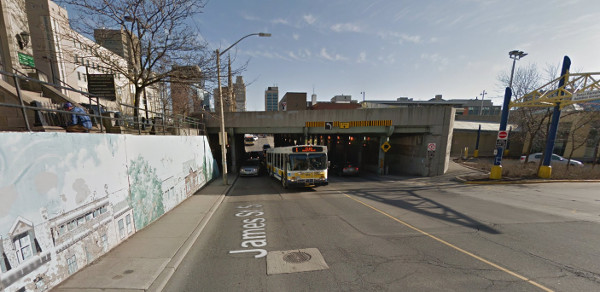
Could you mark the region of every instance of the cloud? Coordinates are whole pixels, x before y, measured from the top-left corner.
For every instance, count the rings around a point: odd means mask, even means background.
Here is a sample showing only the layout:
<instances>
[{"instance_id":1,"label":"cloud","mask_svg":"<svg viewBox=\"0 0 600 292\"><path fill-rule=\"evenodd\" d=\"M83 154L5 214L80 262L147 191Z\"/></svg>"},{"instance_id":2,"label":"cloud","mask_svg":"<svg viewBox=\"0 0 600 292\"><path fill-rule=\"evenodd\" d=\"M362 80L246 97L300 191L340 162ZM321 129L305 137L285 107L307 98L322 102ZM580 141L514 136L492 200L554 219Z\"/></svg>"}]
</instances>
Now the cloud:
<instances>
[{"instance_id":1,"label":"cloud","mask_svg":"<svg viewBox=\"0 0 600 292\"><path fill-rule=\"evenodd\" d=\"M339 23L331 26L330 29L336 32L360 32L363 30L358 25L350 23Z\"/></svg>"},{"instance_id":2,"label":"cloud","mask_svg":"<svg viewBox=\"0 0 600 292\"><path fill-rule=\"evenodd\" d=\"M413 43L418 44L423 42L421 36L417 35L409 35L404 33L390 32L381 32L377 34L381 38L385 40L389 40L396 41L401 44L405 42ZM433 38L429 41L434 42L438 40L435 38Z\"/></svg>"},{"instance_id":3,"label":"cloud","mask_svg":"<svg viewBox=\"0 0 600 292\"><path fill-rule=\"evenodd\" d=\"M357 60L357 63L365 63L366 61L366 52L362 51L362 53L361 51Z\"/></svg>"},{"instance_id":4,"label":"cloud","mask_svg":"<svg viewBox=\"0 0 600 292\"><path fill-rule=\"evenodd\" d=\"M276 24L282 24L286 25L290 23L285 19L279 18L272 20L271 23Z\"/></svg>"},{"instance_id":5,"label":"cloud","mask_svg":"<svg viewBox=\"0 0 600 292\"><path fill-rule=\"evenodd\" d=\"M311 14L307 14L309 15L304 15L303 18L305 21L307 23L311 25L315 23L316 22L316 18Z\"/></svg>"},{"instance_id":6,"label":"cloud","mask_svg":"<svg viewBox=\"0 0 600 292\"><path fill-rule=\"evenodd\" d=\"M342 61L347 60L346 58L338 54L333 55L333 56L329 54L325 48L322 48L320 52L320 56L325 59L331 61Z\"/></svg>"},{"instance_id":7,"label":"cloud","mask_svg":"<svg viewBox=\"0 0 600 292\"><path fill-rule=\"evenodd\" d=\"M311 54L310 50L306 49L300 49L295 52L290 51L289 53L288 51L288 56L293 59L298 60L305 60L311 57L312 54Z\"/></svg>"},{"instance_id":8,"label":"cloud","mask_svg":"<svg viewBox=\"0 0 600 292\"><path fill-rule=\"evenodd\" d=\"M435 65L437 65L437 70L441 71L445 69L449 62L447 58L442 57L436 53L437 54L425 54L425 53L421 55L421 59L423 59L429 61Z\"/></svg>"},{"instance_id":9,"label":"cloud","mask_svg":"<svg viewBox=\"0 0 600 292\"><path fill-rule=\"evenodd\" d=\"M295 34L292 34L293 39L295 40L299 40L299 36L300 37L298 34L294 33Z\"/></svg>"},{"instance_id":10,"label":"cloud","mask_svg":"<svg viewBox=\"0 0 600 292\"><path fill-rule=\"evenodd\" d=\"M248 14L246 13L242 13L241 16L244 20L253 21L257 21L261 20L260 18L253 15Z\"/></svg>"}]
</instances>

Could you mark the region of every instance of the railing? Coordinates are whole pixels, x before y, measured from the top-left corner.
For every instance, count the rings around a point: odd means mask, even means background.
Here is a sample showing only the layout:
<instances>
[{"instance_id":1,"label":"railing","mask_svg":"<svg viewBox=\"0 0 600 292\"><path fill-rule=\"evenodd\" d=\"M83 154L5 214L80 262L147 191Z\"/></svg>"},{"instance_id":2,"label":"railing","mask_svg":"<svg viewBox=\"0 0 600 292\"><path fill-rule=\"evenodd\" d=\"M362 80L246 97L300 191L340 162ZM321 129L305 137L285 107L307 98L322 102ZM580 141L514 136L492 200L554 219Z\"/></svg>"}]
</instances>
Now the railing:
<instances>
[{"instance_id":1,"label":"railing","mask_svg":"<svg viewBox=\"0 0 600 292\"><path fill-rule=\"evenodd\" d=\"M10 103L0 102L0 107L21 109L26 130L32 132L30 115L33 111L34 126L65 128L72 114L70 111L62 110L63 103L36 101L29 103L25 102L22 95L24 91L19 84L23 81L32 82L82 94L88 98L90 104L81 107L87 112L83 115L89 116L95 128L92 130L103 133L112 132L142 133L159 134L167 135L171 134L175 135L180 134L182 130L195 129L199 135L206 135L206 130L203 113L199 119L180 115L168 115L164 112L157 112L140 108L138 118L123 112L133 112L134 106L118 103L118 110L109 110L101 97L82 91L45 82L25 76L8 72L0 71L0 76L10 77L13 81L18 103Z\"/></svg>"}]
</instances>

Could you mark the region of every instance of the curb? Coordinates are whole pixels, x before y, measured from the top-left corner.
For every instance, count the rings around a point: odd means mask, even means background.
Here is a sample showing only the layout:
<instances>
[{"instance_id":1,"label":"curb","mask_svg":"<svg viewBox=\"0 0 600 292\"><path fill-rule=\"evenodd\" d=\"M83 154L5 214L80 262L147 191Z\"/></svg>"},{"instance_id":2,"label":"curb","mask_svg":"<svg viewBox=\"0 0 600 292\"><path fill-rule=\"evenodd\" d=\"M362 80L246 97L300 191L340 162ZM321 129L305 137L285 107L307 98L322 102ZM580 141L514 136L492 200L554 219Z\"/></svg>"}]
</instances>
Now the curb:
<instances>
[{"instance_id":1,"label":"curb","mask_svg":"<svg viewBox=\"0 0 600 292\"><path fill-rule=\"evenodd\" d=\"M239 176L236 173L235 179L228 186L209 210L206 215L201 220L190 236L186 240L167 264L163 270L148 288L146 291L162 291L177 269L193 245L196 241L207 224L233 186L235 185Z\"/></svg>"},{"instance_id":2,"label":"curb","mask_svg":"<svg viewBox=\"0 0 600 292\"><path fill-rule=\"evenodd\" d=\"M559 179L555 180L549 179L550 180L544 179L523 179L505 180L499 179L501 180L480 180L482 181L468 180L463 177L458 176L454 178L459 182L466 184L524 184L547 183L554 183L577 182L600 182L600 180L571 180Z\"/></svg>"}]
</instances>

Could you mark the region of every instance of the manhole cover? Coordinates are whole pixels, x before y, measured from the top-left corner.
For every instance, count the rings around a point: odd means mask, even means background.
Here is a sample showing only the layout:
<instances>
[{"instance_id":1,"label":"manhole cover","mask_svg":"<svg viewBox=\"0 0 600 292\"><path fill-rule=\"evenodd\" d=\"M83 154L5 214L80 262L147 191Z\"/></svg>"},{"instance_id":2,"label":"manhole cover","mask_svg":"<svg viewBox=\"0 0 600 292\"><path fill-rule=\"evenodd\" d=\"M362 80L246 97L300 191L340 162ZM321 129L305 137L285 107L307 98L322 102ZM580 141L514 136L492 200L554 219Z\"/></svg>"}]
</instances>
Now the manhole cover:
<instances>
[{"instance_id":1,"label":"manhole cover","mask_svg":"<svg viewBox=\"0 0 600 292\"><path fill-rule=\"evenodd\" d=\"M284 254L283 260L289 263L300 263L305 262L311 259L311 255L307 253L298 251L296 252L291 252L285 255Z\"/></svg>"}]
</instances>

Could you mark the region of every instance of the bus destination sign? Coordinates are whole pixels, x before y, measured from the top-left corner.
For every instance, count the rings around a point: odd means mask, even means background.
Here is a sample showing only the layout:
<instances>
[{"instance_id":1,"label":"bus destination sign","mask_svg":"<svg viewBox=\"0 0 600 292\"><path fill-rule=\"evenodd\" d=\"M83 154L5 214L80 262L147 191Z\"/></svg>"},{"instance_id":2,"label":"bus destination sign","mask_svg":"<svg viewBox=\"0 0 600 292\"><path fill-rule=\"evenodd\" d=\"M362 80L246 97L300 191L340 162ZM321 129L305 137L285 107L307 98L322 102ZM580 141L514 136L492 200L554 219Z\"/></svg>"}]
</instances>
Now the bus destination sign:
<instances>
[{"instance_id":1,"label":"bus destination sign","mask_svg":"<svg viewBox=\"0 0 600 292\"><path fill-rule=\"evenodd\" d=\"M297 147L293 147L292 149L292 152L321 152L323 151L323 147L317 146L301 146Z\"/></svg>"}]
</instances>

